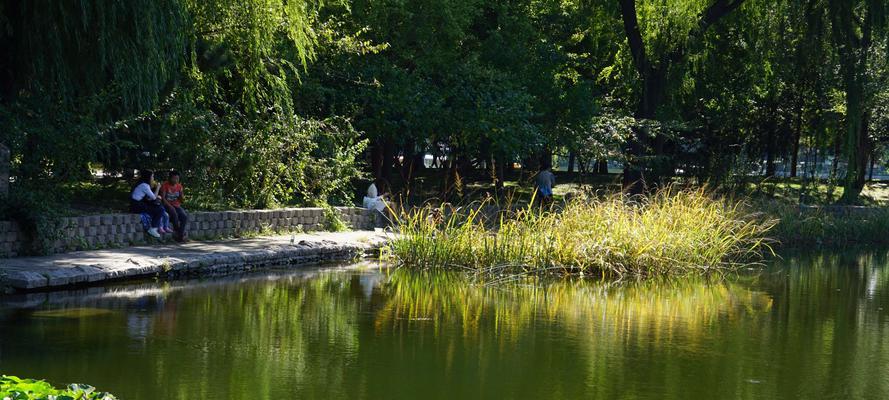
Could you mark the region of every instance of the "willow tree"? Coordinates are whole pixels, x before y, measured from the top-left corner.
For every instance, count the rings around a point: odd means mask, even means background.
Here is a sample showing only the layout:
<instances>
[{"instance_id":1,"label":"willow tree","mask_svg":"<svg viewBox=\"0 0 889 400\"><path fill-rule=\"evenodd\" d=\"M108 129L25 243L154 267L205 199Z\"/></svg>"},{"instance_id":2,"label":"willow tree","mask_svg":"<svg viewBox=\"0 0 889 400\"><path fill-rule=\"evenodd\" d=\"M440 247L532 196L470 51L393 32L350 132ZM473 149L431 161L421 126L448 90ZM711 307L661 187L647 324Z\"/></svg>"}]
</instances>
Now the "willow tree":
<instances>
[{"instance_id":1,"label":"willow tree","mask_svg":"<svg viewBox=\"0 0 889 400\"><path fill-rule=\"evenodd\" d=\"M8 142L14 153L16 181L78 180L88 178L90 163L101 162L105 171L120 172L143 166L184 168L201 165L216 172L199 175L209 188L239 196L251 203L257 197L288 197L293 188L293 175L302 173L301 164L283 165L291 159L308 160L307 153L319 147L307 131L325 130L333 125L305 123L294 115L293 89L308 62L313 58L316 41L314 25L324 0L161 0L146 2L112 0L28 1L0 0L0 127L0 142ZM285 149L298 149L299 158Z\"/></svg>"},{"instance_id":2,"label":"willow tree","mask_svg":"<svg viewBox=\"0 0 889 400\"><path fill-rule=\"evenodd\" d=\"M176 0L141 2L99 0L64 1L26 1L2 0L0 4L0 123L4 128L0 133L0 142L6 141L16 155L17 176L23 179L37 176L61 178L82 176L87 170L87 163L94 160L98 149L107 143L102 129L115 121L150 109L168 92L180 72L185 56L188 19L182 4Z\"/></svg>"},{"instance_id":3,"label":"willow tree","mask_svg":"<svg viewBox=\"0 0 889 400\"><path fill-rule=\"evenodd\" d=\"M870 98L869 68L873 51L886 40L887 4L886 0L827 0L830 12L833 40L839 54L846 109L843 148L847 162L847 169L844 181L844 191L841 201L853 203L857 202L864 185L871 145L869 140Z\"/></svg>"},{"instance_id":4,"label":"willow tree","mask_svg":"<svg viewBox=\"0 0 889 400\"><path fill-rule=\"evenodd\" d=\"M195 64L191 65L193 73L205 73L201 80L211 80L214 84L223 79L237 81L237 85L227 87L233 96L230 100L239 102L250 111L260 111L276 106L292 112L290 84L314 57L317 39L314 27L324 0L289 1L285 0L182 0L192 21ZM221 71L226 72L218 75L212 74Z\"/></svg>"},{"instance_id":5,"label":"willow tree","mask_svg":"<svg viewBox=\"0 0 889 400\"><path fill-rule=\"evenodd\" d=\"M662 116L663 108L669 89L669 75L685 62L689 53L700 41L709 28L738 8L746 0L687 0L676 2L669 2L646 0L619 0L620 12L629 48L639 80L638 95L635 117L641 120L655 120ZM628 158L624 172L624 183L632 193L641 193L645 178L641 158L646 154L646 145L657 154L662 152L664 137L650 133L648 128L641 126L636 129L636 136L630 139L627 148ZM655 172L654 181L660 179L661 172Z\"/></svg>"}]
</instances>

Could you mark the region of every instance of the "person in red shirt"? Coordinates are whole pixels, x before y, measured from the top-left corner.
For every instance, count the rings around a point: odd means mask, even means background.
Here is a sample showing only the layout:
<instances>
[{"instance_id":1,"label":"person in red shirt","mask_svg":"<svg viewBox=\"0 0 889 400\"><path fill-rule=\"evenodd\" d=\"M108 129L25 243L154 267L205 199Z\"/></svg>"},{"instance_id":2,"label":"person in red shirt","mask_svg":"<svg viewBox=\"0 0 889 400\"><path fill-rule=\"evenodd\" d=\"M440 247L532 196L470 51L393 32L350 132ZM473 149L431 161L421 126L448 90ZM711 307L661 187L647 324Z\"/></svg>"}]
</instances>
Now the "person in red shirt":
<instances>
[{"instance_id":1,"label":"person in red shirt","mask_svg":"<svg viewBox=\"0 0 889 400\"><path fill-rule=\"evenodd\" d=\"M167 180L162 184L158 195L160 198L169 215L175 231L175 238L180 241L187 241L187 233L188 213L181 207L184 200L184 195L183 188L180 182L180 174L175 170L170 172Z\"/></svg>"}]
</instances>

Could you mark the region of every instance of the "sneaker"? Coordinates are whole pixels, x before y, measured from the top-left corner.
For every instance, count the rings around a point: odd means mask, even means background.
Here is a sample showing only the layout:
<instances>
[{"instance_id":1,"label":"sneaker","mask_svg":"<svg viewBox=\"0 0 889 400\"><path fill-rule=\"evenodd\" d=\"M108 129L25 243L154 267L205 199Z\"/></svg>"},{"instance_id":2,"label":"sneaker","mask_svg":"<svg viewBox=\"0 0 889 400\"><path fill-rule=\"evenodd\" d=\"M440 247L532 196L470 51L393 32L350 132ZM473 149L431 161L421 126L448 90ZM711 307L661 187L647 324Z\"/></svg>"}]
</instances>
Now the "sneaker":
<instances>
[{"instance_id":1,"label":"sneaker","mask_svg":"<svg viewBox=\"0 0 889 400\"><path fill-rule=\"evenodd\" d=\"M157 228L152 228L148 230L148 234L153 237L156 238L161 238L161 236Z\"/></svg>"},{"instance_id":2,"label":"sneaker","mask_svg":"<svg viewBox=\"0 0 889 400\"><path fill-rule=\"evenodd\" d=\"M170 234L174 232L171 228L162 228L162 233Z\"/></svg>"}]
</instances>

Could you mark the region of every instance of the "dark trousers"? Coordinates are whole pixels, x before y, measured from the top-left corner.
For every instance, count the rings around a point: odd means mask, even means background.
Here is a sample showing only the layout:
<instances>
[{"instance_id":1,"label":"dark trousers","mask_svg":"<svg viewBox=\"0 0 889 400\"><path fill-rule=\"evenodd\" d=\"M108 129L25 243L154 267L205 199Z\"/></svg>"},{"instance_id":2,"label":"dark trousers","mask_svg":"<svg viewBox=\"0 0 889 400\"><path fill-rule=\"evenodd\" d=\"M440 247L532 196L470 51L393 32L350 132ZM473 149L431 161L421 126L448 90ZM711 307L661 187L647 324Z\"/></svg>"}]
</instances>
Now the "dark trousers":
<instances>
[{"instance_id":1,"label":"dark trousers","mask_svg":"<svg viewBox=\"0 0 889 400\"><path fill-rule=\"evenodd\" d=\"M186 231L189 217L186 211L182 207L176 206L171 206L165 205L166 210L170 217L170 220L174 228L179 235L185 236Z\"/></svg>"},{"instance_id":2,"label":"dark trousers","mask_svg":"<svg viewBox=\"0 0 889 400\"><path fill-rule=\"evenodd\" d=\"M130 211L133 213L140 214L145 213L149 215L151 219L151 228L159 228L161 219L163 212L163 208L161 205L142 201L131 201Z\"/></svg>"}]
</instances>

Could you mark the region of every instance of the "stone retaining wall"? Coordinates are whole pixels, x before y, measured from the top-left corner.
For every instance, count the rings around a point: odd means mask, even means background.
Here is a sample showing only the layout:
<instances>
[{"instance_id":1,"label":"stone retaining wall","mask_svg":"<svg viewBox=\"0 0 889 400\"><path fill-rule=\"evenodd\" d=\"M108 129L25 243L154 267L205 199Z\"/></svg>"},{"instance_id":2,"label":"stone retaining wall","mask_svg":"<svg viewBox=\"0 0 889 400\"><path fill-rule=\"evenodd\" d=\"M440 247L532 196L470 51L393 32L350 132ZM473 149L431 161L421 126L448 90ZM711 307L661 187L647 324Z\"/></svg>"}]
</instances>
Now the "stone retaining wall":
<instances>
[{"instance_id":1,"label":"stone retaining wall","mask_svg":"<svg viewBox=\"0 0 889 400\"><path fill-rule=\"evenodd\" d=\"M315 231L324 230L327 222L322 208L289 208L274 210L257 210L190 213L189 234L192 239L205 239L225 237L236 237L267 232L302 231ZM58 231L61 237L53 242L50 251L54 253L112 247L123 247L147 243L152 239L145 234L142 228L139 215L134 214L106 214L75 217L60 218ZM0 257L14 257L23 253L27 239L16 222L0 221ZM337 207L335 209L343 221L353 229L360 230L372 229L373 223L372 215L366 209L353 207ZM164 239L170 239L167 234Z\"/></svg>"}]
</instances>

